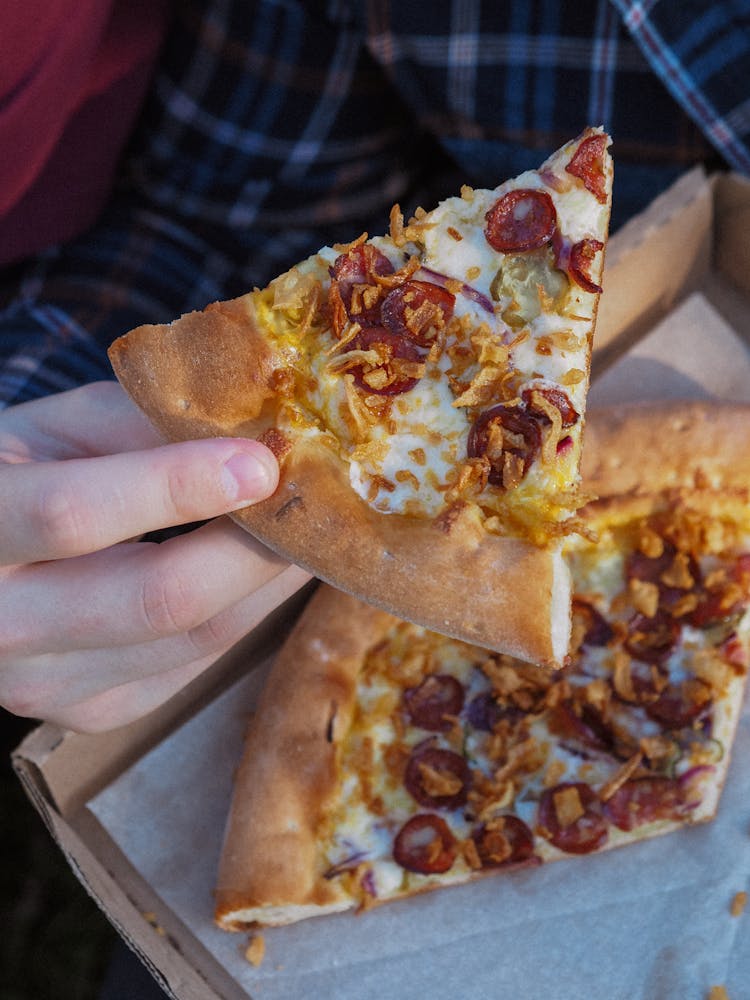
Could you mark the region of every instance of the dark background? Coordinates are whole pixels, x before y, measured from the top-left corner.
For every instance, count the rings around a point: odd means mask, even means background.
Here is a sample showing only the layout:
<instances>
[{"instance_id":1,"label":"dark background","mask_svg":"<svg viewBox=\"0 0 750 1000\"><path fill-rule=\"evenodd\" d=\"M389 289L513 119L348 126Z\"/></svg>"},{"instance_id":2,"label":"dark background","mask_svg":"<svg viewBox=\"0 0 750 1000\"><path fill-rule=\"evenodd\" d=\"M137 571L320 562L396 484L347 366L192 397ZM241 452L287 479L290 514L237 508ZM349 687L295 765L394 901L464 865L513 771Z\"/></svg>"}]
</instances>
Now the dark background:
<instances>
[{"instance_id":1,"label":"dark background","mask_svg":"<svg viewBox=\"0 0 750 1000\"><path fill-rule=\"evenodd\" d=\"M0 708L0 1000L96 1000L118 940L117 934L77 880L39 815L31 804L11 766L10 753L37 723L12 716Z\"/></svg>"}]
</instances>

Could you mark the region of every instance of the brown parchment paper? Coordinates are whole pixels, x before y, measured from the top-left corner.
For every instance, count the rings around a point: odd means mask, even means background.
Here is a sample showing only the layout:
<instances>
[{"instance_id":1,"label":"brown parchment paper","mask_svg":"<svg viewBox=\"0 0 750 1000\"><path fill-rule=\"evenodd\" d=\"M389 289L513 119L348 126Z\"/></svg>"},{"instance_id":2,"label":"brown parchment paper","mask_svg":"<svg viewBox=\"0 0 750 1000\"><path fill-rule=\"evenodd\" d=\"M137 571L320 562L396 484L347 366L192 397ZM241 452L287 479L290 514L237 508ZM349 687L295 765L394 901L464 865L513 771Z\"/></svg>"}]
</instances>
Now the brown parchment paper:
<instances>
[{"instance_id":1,"label":"brown parchment paper","mask_svg":"<svg viewBox=\"0 0 750 1000\"><path fill-rule=\"evenodd\" d=\"M242 957L248 939L217 930L212 921L212 894L234 769L240 755L244 728L266 671L264 667L252 672L127 771L88 805L104 827L170 908L254 1000L484 1000L706 1000L711 985L724 985L731 1000L750 998L750 911L734 918L729 909L737 891L750 891L750 711L747 705L738 729L731 765L716 821L599 856L572 857L557 863L428 894L359 915L337 915L264 931L266 957L257 969ZM591 392L591 405L659 396L714 396L750 400L750 352L705 300L696 293L598 380Z\"/></svg>"}]
</instances>

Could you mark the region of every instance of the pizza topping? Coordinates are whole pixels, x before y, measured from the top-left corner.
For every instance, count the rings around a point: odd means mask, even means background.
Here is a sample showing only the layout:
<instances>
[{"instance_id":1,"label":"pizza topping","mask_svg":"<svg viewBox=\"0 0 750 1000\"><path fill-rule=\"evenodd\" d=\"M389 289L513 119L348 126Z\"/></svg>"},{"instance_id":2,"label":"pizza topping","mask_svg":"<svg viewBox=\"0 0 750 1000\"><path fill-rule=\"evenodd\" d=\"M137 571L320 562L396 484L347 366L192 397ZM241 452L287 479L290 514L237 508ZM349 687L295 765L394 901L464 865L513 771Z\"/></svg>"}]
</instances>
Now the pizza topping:
<instances>
[{"instance_id":1,"label":"pizza topping","mask_svg":"<svg viewBox=\"0 0 750 1000\"><path fill-rule=\"evenodd\" d=\"M668 729L678 729L690 725L699 718L711 702L711 690L709 686L691 677L678 683L668 684L653 701L648 701L645 706L647 714Z\"/></svg>"},{"instance_id":2,"label":"pizza topping","mask_svg":"<svg viewBox=\"0 0 750 1000\"><path fill-rule=\"evenodd\" d=\"M453 865L457 852L457 842L444 819L433 814L417 814L407 821L400 829L394 840L393 853L394 860L406 870L422 874L438 874L448 871Z\"/></svg>"},{"instance_id":3,"label":"pizza topping","mask_svg":"<svg viewBox=\"0 0 750 1000\"><path fill-rule=\"evenodd\" d=\"M596 850L606 842L608 835L607 823L602 814L602 806L595 791L586 782L564 783L543 792L539 803L538 822L540 833L563 852L583 854Z\"/></svg>"},{"instance_id":4,"label":"pizza topping","mask_svg":"<svg viewBox=\"0 0 750 1000\"><path fill-rule=\"evenodd\" d=\"M437 332L444 327L453 314L455 296L440 285L420 280L408 280L388 293L381 305L381 322L395 334L409 338L422 347L429 347L434 340Z\"/></svg>"},{"instance_id":5,"label":"pizza topping","mask_svg":"<svg viewBox=\"0 0 750 1000\"><path fill-rule=\"evenodd\" d=\"M505 254L533 250L543 246L551 239L557 225L557 216L554 204L548 193L535 189L516 189L508 192L499 199L486 214L485 236L489 244L497 251Z\"/></svg>"},{"instance_id":6,"label":"pizza topping","mask_svg":"<svg viewBox=\"0 0 750 1000\"><path fill-rule=\"evenodd\" d=\"M628 635L624 644L627 651L635 658L644 662L658 665L664 662L670 655L680 636L680 626L668 613L661 611L650 618L639 612L632 616L628 623Z\"/></svg>"},{"instance_id":7,"label":"pizza topping","mask_svg":"<svg viewBox=\"0 0 750 1000\"><path fill-rule=\"evenodd\" d=\"M489 820L473 830L471 835L481 867L494 867L526 861L532 857L534 852L533 834L527 825L515 815L502 815Z\"/></svg>"},{"instance_id":8,"label":"pizza topping","mask_svg":"<svg viewBox=\"0 0 750 1000\"><path fill-rule=\"evenodd\" d=\"M658 606L676 617L692 612L698 604L701 576L697 561L690 553L678 550L672 542L654 535L640 533L639 547L633 550L626 559L625 570L632 592L640 597L644 607L635 606L650 618L656 613L652 608L654 586L658 591ZM649 584L649 588L639 587L633 583L634 579ZM654 554L647 554L643 549L644 542L648 551Z\"/></svg>"},{"instance_id":9,"label":"pizza topping","mask_svg":"<svg viewBox=\"0 0 750 1000\"><path fill-rule=\"evenodd\" d=\"M381 327L366 327L359 332L353 342L353 350L346 355L339 356L339 365L348 363L353 370L355 385L364 391L378 395L394 396L407 392L416 386L424 370L421 355L416 345L409 339L391 332Z\"/></svg>"},{"instance_id":10,"label":"pizza topping","mask_svg":"<svg viewBox=\"0 0 750 1000\"><path fill-rule=\"evenodd\" d=\"M627 781L604 803L604 812L609 821L622 830L629 831L641 825L659 820L676 820L681 818L690 807L689 801L686 797L684 783L678 779L661 776L648 776Z\"/></svg>"},{"instance_id":11,"label":"pizza topping","mask_svg":"<svg viewBox=\"0 0 750 1000\"><path fill-rule=\"evenodd\" d=\"M603 250L603 243L598 240L587 238L573 245L570 250L569 263L569 272L577 284L586 291L592 293L601 293L602 287L594 282L591 278L591 268L597 253Z\"/></svg>"},{"instance_id":12,"label":"pizza topping","mask_svg":"<svg viewBox=\"0 0 750 1000\"><path fill-rule=\"evenodd\" d=\"M570 428L578 422L579 416L565 391L556 386L542 385L534 385L522 391L522 399L527 405L528 409L544 421L554 422L554 415L550 415L550 406L559 413L562 428Z\"/></svg>"},{"instance_id":13,"label":"pizza topping","mask_svg":"<svg viewBox=\"0 0 750 1000\"><path fill-rule=\"evenodd\" d=\"M531 322L543 312L561 312L570 286L569 278L557 265L552 242L539 249L505 257L490 286L490 293L495 301L507 304L502 311L502 320L514 329L519 329Z\"/></svg>"},{"instance_id":14,"label":"pizza topping","mask_svg":"<svg viewBox=\"0 0 750 1000\"><path fill-rule=\"evenodd\" d=\"M501 705L491 691L485 691L475 696L469 704L467 710L467 718L470 725L478 731L491 732L501 720L505 719L511 722L521 717L521 710L514 706L505 706Z\"/></svg>"},{"instance_id":15,"label":"pizza topping","mask_svg":"<svg viewBox=\"0 0 750 1000\"><path fill-rule=\"evenodd\" d=\"M431 674L416 687L406 689L404 693L404 702L411 721L415 725L431 731L449 731L453 724L453 720L462 710L464 699L464 688L460 681L451 675Z\"/></svg>"},{"instance_id":16,"label":"pizza topping","mask_svg":"<svg viewBox=\"0 0 750 1000\"><path fill-rule=\"evenodd\" d=\"M463 805L466 801L471 781L471 773L465 758L452 751L429 745L416 748L412 753L407 764L404 779L406 789L419 804L428 808L453 809Z\"/></svg>"},{"instance_id":17,"label":"pizza topping","mask_svg":"<svg viewBox=\"0 0 750 1000\"><path fill-rule=\"evenodd\" d=\"M611 751L613 744L613 734L606 724L600 711L590 704L579 705L571 699L563 699L548 711L547 723L549 730L564 740L572 740L582 745L598 751Z\"/></svg>"},{"instance_id":18,"label":"pizza topping","mask_svg":"<svg viewBox=\"0 0 750 1000\"><path fill-rule=\"evenodd\" d=\"M601 613L589 602L579 597L574 597L572 601L573 629L573 639L572 648L577 649L580 645L593 646L606 646L613 638L613 630Z\"/></svg>"},{"instance_id":19,"label":"pizza topping","mask_svg":"<svg viewBox=\"0 0 750 1000\"><path fill-rule=\"evenodd\" d=\"M541 433L538 420L524 409L503 404L499 404L481 413L475 421L469 433L467 451L470 458L485 456L490 462L489 482L505 489L511 489L520 483L541 448Z\"/></svg>"},{"instance_id":20,"label":"pizza topping","mask_svg":"<svg viewBox=\"0 0 750 1000\"><path fill-rule=\"evenodd\" d=\"M332 286L335 285L349 316L362 321L363 325L377 320L377 295L374 302L371 296L368 305L363 298L363 291L368 287L378 288L374 283L375 275L388 275L393 273L395 269L388 258L372 244L359 243L337 257L331 268ZM368 319L368 313L375 313L375 316Z\"/></svg>"},{"instance_id":21,"label":"pizza topping","mask_svg":"<svg viewBox=\"0 0 750 1000\"><path fill-rule=\"evenodd\" d=\"M599 790L599 796L602 802L606 802L609 799L630 779L640 766L643 760L643 753L639 751L632 755L604 785Z\"/></svg>"},{"instance_id":22,"label":"pizza topping","mask_svg":"<svg viewBox=\"0 0 750 1000\"><path fill-rule=\"evenodd\" d=\"M584 185L596 198L600 203L605 204L607 200L605 162L605 154L607 146L607 137L602 132L588 137L581 142L572 158L565 168L567 172L580 179Z\"/></svg>"},{"instance_id":23,"label":"pizza topping","mask_svg":"<svg viewBox=\"0 0 750 1000\"><path fill-rule=\"evenodd\" d=\"M690 615L690 623L700 628L708 628L732 617L743 609L748 595L747 576L748 558L747 554L741 554L735 561L731 569L722 568L713 572L705 579L705 588Z\"/></svg>"}]
</instances>

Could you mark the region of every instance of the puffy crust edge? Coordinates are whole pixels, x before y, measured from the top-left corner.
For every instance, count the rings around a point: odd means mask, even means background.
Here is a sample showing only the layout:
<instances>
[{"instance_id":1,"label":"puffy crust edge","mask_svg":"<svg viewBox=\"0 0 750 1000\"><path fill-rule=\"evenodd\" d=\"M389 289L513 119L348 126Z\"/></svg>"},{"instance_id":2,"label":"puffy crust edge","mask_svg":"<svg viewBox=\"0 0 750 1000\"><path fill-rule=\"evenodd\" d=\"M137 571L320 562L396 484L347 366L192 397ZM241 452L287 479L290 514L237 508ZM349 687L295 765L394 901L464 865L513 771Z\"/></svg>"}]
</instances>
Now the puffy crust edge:
<instances>
[{"instance_id":1,"label":"puffy crust edge","mask_svg":"<svg viewBox=\"0 0 750 1000\"><path fill-rule=\"evenodd\" d=\"M570 630L570 584L568 571L558 549L541 549L521 540L487 534L462 510L442 530L430 521L375 512L351 489L345 464L322 438L297 438L281 463L280 485L272 498L234 513L234 519L276 552L333 585L394 614L443 633L528 660L559 667L567 650ZM114 342L109 353L116 375L130 396L170 441L210 436L257 436L272 425L272 374L276 363L271 348L255 327L249 295L187 315L169 325L140 327Z\"/></svg>"},{"instance_id":2,"label":"puffy crust edge","mask_svg":"<svg viewBox=\"0 0 750 1000\"><path fill-rule=\"evenodd\" d=\"M326 586L318 588L274 662L246 737L242 758L236 776L217 881L214 918L223 929L237 929L256 919L268 923L285 923L309 912L329 912L355 905L355 901L341 890L337 882L322 878L317 861L317 830L328 809L335 805L339 787L338 746L350 726L358 676L367 651L396 620L385 613Z\"/></svg>"},{"instance_id":3,"label":"puffy crust edge","mask_svg":"<svg viewBox=\"0 0 750 1000\"><path fill-rule=\"evenodd\" d=\"M666 400L661 402L637 403L589 409L584 434L581 470L584 490L602 497L618 494L655 493L664 489L750 487L750 405L713 400Z\"/></svg>"}]
</instances>

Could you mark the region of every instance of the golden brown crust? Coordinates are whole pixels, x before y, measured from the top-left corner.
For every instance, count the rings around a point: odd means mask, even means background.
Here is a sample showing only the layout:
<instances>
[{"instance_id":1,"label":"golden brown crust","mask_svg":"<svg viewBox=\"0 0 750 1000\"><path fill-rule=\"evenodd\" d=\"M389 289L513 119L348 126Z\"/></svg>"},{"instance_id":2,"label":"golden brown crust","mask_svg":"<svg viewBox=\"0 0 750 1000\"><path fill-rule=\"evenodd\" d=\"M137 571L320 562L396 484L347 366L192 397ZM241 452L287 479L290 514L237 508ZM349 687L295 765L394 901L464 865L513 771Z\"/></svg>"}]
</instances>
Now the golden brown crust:
<instances>
[{"instance_id":1,"label":"golden brown crust","mask_svg":"<svg viewBox=\"0 0 750 1000\"><path fill-rule=\"evenodd\" d=\"M204 310L187 314L171 324L141 326L115 341L109 349L109 357L117 377L133 398L153 420L169 440L180 440L189 436L244 435L251 421L256 426L265 401L275 395L270 380L275 360L267 342L258 332L252 318L251 294L233 300L213 303Z\"/></svg>"},{"instance_id":2,"label":"golden brown crust","mask_svg":"<svg viewBox=\"0 0 750 1000\"><path fill-rule=\"evenodd\" d=\"M220 925L232 930L237 924L236 912L257 907L325 907L348 902L337 883L323 878L316 863L317 828L338 790L337 746L349 728L357 677L367 649L394 623L392 617L331 588L318 588L272 667L254 719L249 727L242 760L236 778L217 885L215 916Z\"/></svg>"},{"instance_id":3,"label":"golden brown crust","mask_svg":"<svg viewBox=\"0 0 750 1000\"><path fill-rule=\"evenodd\" d=\"M236 512L233 518L275 551L324 580L386 610L440 632L535 662L559 665L567 649L569 634L569 578L559 553L518 540L478 532L461 518L446 531L427 520L379 513L362 500L350 486L344 463L321 437L296 438L282 462L279 488L270 500ZM209 436L259 436L272 422L263 405L273 394L271 379L275 361L266 342L255 328L248 296L185 316L168 326L139 328L115 342L110 352L113 367L125 390L170 441Z\"/></svg>"},{"instance_id":4,"label":"golden brown crust","mask_svg":"<svg viewBox=\"0 0 750 1000\"><path fill-rule=\"evenodd\" d=\"M653 492L684 487L747 487L750 483L750 406L713 400L677 400L658 403L639 403L609 408L591 409L588 414L584 438L581 469L584 490L602 497L633 492Z\"/></svg>"}]
</instances>

